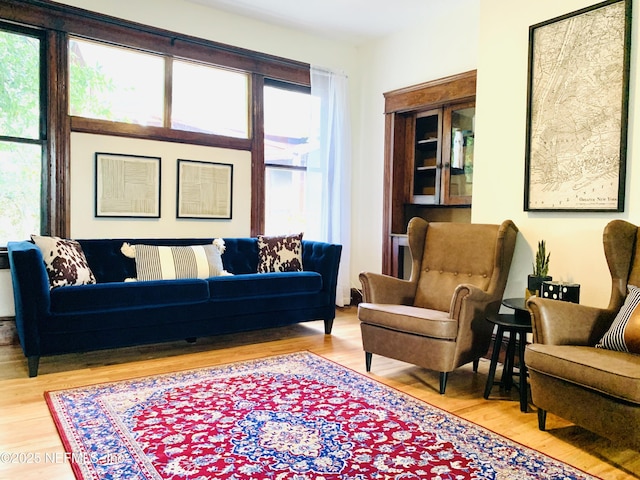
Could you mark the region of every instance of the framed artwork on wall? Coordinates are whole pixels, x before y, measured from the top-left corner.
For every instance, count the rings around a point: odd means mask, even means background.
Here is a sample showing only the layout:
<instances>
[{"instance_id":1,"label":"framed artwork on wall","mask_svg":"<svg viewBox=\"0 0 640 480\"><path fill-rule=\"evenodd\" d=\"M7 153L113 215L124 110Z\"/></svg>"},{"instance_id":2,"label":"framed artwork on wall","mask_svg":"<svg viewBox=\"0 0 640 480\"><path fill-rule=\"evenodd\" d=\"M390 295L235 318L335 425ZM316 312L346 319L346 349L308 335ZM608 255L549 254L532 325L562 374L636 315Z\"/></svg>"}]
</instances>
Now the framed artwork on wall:
<instances>
[{"instance_id":1,"label":"framed artwork on wall","mask_svg":"<svg viewBox=\"0 0 640 480\"><path fill-rule=\"evenodd\" d=\"M178 159L177 166L177 218L218 219L232 219L233 164Z\"/></svg>"},{"instance_id":2,"label":"framed artwork on wall","mask_svg":"<svg viewBox=\"0 0 640 480\"><path fill-rule=\"evenodd\" d=\"M524 211L624 211L631 31L631 0L611 0L529 27L529 58L525 168Z\"/></svg>"},{"instance_id":3,"label":"framed artwork on wall","mask_svg":"<svg viewBox=\"0 0 640 480\"><path fill-rule=\"evenodd\" d=\"M95 217L160 218L160 195L161 161L160 157L156 157L96 152L95 157Z\"/></svg>"}]
</instances>

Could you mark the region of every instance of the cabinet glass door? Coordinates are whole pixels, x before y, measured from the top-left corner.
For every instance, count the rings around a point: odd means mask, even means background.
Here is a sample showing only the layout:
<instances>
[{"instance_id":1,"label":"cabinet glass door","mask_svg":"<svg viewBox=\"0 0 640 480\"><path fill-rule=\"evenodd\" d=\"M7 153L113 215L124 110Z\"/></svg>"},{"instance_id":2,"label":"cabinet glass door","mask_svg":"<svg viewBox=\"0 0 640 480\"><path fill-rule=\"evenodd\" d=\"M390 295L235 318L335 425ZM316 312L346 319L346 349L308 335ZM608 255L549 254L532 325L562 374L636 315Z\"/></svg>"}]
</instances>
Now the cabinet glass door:
<instances>
[{"instance_id":1,"label":"cabinet glass door","mask_svg":"<svg viewBox=\"0 0 640 480\"><path fill-rule=\"evenodd\" d=\"M450 107L450 151L448 160L445 165L446 171L445 199L445 203L454 204L471 204L473 180L474 142L475 108L473 104Z\"/></svg>"},{"instance_id":2,"label":"cabinet glass door","mask_svg":"<svg viewBox=\"0 0 640 480\"><path fill-rule=\"evenodd\" d=\"M440 175L441 135L441 110L434 110L419 113L415 119L414 148L414 161L413 182L412 203L419 204L435 204L439 203L441 183Z\"/></svg>"}]
</instances>

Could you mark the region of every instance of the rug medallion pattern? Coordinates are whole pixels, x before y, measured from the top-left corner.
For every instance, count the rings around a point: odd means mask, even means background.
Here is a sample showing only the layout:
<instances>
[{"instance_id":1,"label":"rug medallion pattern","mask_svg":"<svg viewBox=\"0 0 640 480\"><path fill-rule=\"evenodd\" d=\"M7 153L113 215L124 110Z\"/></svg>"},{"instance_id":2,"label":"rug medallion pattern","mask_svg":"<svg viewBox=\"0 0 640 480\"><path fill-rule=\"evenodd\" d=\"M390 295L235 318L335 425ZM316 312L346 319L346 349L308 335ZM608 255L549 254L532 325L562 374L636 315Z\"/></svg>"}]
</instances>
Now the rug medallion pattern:
<instances>
[{"instance_id":1,"label":"rug medallion pattern","mask_svg":"<svg viewBox=\"0 0 640 480\"><path fill-rule=\"evenodd\" d=\"M66 449L91 460L71 464L78 479L272 479L276 480L383 479L582 479L593 478L580 471L318 356L306 352L191 371L47 393L47 400Z\"/></svg>"}]
</instances>

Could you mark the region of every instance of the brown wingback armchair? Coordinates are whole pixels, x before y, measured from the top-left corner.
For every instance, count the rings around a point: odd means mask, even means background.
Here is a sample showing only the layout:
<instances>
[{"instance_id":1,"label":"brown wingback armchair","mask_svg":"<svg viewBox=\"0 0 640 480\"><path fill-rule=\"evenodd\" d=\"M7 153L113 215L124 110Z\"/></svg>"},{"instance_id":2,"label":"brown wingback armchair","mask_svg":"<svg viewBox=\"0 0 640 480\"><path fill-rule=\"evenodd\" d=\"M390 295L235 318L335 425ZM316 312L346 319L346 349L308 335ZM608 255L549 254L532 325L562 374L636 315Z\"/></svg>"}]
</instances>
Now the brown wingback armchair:
<instances>
[{"instance_id":1,"label":"brown wingback armchair","mask_svg":"<svg viewBox=\"0 0 640 480\"><path fill-rule=\"evenodd\" d=\"M488 313L497 313L502 299L515 246L518 229L510 219L499 225L428 222L416 217L409 222L407 232L412 261L411 275L409 281L366 271L360 274L363 291L363 300L358 309L367 372L371 369L372 353L410 363L431 370L440 372L440 393L445 394L447 374L463 364L473 362L476 371L479 358L487 353L491 340L493 325L485 319Z\"/></svg>"},{"instance_id":2,"label":"brown wingback armchair","mask_svg":"<svg viewBox=\"0 0 640 480\"><path fill-rule=\"evenodd\" d=\"M527 306L532 315L533 343L526 347L525 362L529 371L532 401L538 409L539 429L545 431L547 410L578 425L607 438L628 444L640 451L640 355L594 347L612 323L625 300L628 285L640 286L640 231L637 226L622 220L613 220L605 228L603 234L604 251L611 276L611 296L607 309L534 297L528 299Z\"/></svg>"}]
</instances>

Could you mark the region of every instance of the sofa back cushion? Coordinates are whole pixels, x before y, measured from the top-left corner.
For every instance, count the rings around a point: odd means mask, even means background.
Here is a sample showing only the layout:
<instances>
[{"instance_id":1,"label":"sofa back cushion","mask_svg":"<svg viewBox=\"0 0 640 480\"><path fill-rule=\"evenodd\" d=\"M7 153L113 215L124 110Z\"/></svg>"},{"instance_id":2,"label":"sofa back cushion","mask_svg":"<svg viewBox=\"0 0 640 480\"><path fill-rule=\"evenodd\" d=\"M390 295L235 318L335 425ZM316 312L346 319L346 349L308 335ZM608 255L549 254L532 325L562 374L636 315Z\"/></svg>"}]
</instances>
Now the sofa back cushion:
<instances>
[{"instance_id":1,"label":"sofa back cushion","mask_svg":"<svg viewBox=\"0 0 640 480\"><path fill-rule=\"evenodd\" d=\"M128 278L136 278L136 268L135 259L126 257L121 250L123 243L137 244L142 243L150 245L167 246L182 246L211 244L215 237L210 238L160 239L134 239L130 238L110 239L88 239L78 240L82 247L89 265L96 278L97 283L114 282L120 282ZM225 251L222 257L224 269L233 274L256 273L258 263L258 247L256 238L225 238Z\"/></svg>"},{"instance_id":2,"label":"sofa back cushion","mask_svg":"<svg viewBox=\"0 0 640 480\"><path fill-rule=\"evenodd\" d=\"M78 240L82 247L89 265L98 283L113 282L120 282L126 279L136 277L135 259L126 257L121 251L122 245L126 242L132 244L143 243L151 245L170 246L204 245L213 243L214 237L210 238L160 239L134 239L130 238L110 239L90 239ZM249 237L224 238L225 250L222 256L223 268L230 273L236 275L254 273L258 271L259 256L257 238ZM333 269L334 258L329 262L321 259L325 255L339 255L340 249L327 249L325 244L316 242L302 241L302 249L303 265L314 265ZM325 285L324 288L334 289L333 285ZM320 272L328 275L332 272Z\"/></svg>"}]
</instances>

